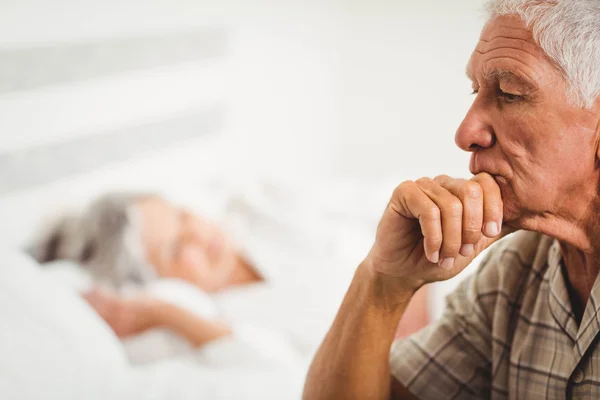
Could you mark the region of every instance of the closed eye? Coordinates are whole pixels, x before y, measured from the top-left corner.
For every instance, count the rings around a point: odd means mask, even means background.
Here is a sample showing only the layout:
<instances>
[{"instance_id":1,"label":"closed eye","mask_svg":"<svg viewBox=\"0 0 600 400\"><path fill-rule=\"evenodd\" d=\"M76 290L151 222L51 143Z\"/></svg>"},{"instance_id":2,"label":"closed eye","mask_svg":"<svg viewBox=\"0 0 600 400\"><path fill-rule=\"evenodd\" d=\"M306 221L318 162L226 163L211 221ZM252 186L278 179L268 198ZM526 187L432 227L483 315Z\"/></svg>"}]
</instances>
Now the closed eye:
<instances>
[{"instance_id":1,"label":"closed eye","mask_svg":"<svg viewBox=\"0 0 600 400\"><path fill-rule=\"evenodd\" d=\"M519 101L523 99L523 96L505 92L498 88L497 91L497 95L503 99L506 103L514 103ZM479 93L479 89L474 89L471 94L472 95L476 95Z\"/></svg>"},{"instance_id":2,"label":"closed eye","mask_svg":"<svg viewBox=\"0 0 600 400\"><path fill-rule=\"evenodd\" d=\"M523 97L519 95L514 94L502 91L501 89L498 89L498 96L502 98L504 102L510 103L514 103L520 101Z\"/></svg>"}]
</instances>

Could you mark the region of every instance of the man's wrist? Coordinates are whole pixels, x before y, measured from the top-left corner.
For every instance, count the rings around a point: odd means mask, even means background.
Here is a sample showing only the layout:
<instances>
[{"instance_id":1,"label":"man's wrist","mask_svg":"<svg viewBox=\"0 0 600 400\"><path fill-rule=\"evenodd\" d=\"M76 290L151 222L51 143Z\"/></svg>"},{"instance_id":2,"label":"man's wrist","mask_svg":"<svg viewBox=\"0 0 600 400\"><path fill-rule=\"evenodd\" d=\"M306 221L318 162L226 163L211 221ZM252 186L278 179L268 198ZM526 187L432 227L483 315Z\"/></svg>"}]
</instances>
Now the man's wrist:
<instances>
[{"instance_id":1,"label":"man's wrist","mask_svg":"<svg viewBox=\"0 0 600 400\"><path fill-rule=\"evenodd\" d=\"M359 266L356 272L356 278L362 281L369 289L370 294L376 307L390 310L403 309L407 306L411 299L419 288L409 285L403 278L391 277L378 272L376 270L369 259L365 259Z\"/></svg>"}]
</instances>

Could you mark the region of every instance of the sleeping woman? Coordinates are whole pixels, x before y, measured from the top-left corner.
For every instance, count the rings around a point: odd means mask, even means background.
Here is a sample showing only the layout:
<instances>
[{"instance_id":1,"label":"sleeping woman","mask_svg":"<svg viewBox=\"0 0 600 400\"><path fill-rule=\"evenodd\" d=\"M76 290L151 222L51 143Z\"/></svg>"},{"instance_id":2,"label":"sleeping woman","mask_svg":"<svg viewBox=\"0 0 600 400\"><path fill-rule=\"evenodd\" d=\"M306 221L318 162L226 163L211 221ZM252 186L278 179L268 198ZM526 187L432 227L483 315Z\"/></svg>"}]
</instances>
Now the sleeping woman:
<instances>
[{"instance_id":1,"label":"sleeping woman","mask_svg":"<svg viewBox=\"0 0 600 400\"><path fill-rule=\"evenodd\" d=\"M177 206L157 194L108 194L96 200L80 214L61 219L44 234L36 247L36 257L41 263L63 259L75 261L93 278L94 285L82 294L94 309L129 347L130 356L136 361L146 361L195 348L218 347L223 343L242 342L258 346L255 339L271 347L278 341L280 347L303 356L309 356L333 317L337 302L321 302L318 298L336 298L333 293L343 293L345 282L341 283L338 291L320 275L327 266L327 260L313 260L304 255L286 254L279 258L261 256L261 242L252 237L252 223L249 230L250 235L237 235L236 240L214 223ZM423 293L414 300L399 329L402 334L412 333L427 324L426 298ZM161 347L170 349L161 353L156 343L147 338L158 331L167 333L173 343ZM275 263L287 265L277 274L273 272ZM248 326L267 328L259 333ZM277 242L281 237L269 241Z\"/></svg>"}]
</instances>

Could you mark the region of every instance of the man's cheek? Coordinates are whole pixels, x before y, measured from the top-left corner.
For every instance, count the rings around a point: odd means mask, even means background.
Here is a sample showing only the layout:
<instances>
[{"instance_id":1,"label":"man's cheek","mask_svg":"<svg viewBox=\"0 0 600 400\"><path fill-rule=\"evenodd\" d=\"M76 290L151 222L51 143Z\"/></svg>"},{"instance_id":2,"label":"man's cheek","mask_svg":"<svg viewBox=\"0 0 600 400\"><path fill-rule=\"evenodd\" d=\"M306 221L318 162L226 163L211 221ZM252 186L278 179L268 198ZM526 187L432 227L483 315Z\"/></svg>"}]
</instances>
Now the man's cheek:
<instances>
[{"instance_id":1,"label":"man's cheek","mask_svg":"<svg viewBox=\"0 0 600 400\"><path fill-rule=\"evenodd\" d=\"M503 180L497 180L500 188L503 205L503 221L510 221L519 217L521 209L520 202L517 192L519 189L515 190L514 183Z\"/></svg>"}]
</instances>

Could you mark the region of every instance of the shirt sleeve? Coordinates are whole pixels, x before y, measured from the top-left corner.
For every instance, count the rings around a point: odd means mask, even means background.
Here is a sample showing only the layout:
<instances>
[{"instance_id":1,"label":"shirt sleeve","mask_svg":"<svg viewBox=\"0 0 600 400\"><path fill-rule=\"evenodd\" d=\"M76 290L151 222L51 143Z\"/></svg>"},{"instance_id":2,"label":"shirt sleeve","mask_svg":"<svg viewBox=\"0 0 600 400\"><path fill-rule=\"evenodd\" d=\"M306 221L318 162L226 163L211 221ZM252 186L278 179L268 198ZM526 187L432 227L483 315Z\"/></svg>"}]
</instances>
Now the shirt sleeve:
<instances>
[{"instance_id":1,"label":"shirt sleeve","mask_svg":"<svg viewBox=\"0 0 600 400\"><path fill-rule=\"evenodd\" d=\"M446 308L440 319L413 335L406 338L396 340L392 346L390 354L391 373L411 393L422 400L448 398L470 399L489 398L491 383L491 365L492 343L490 309L486 309L487 302L481 300L483 294L496 292L492 287L497 286L498 280L492 248L476 272L464 280L447 298Z\"/></svg>"}]
</instances>

